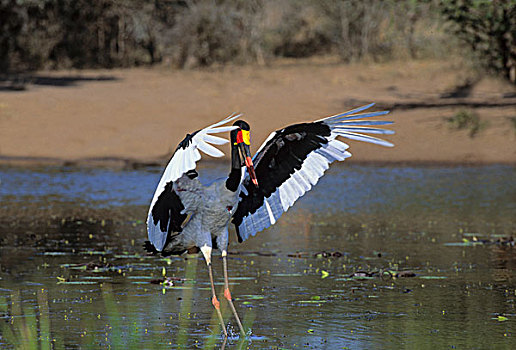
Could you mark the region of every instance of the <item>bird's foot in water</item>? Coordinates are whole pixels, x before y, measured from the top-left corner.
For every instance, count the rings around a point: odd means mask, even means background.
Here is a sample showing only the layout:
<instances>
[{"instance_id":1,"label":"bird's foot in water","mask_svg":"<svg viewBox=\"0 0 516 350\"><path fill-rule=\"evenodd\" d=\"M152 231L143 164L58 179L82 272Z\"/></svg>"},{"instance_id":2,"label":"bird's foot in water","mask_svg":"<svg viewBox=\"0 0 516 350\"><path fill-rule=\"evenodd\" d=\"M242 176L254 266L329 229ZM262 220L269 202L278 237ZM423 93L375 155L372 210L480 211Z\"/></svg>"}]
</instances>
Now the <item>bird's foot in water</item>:
<instances>
[{"instance_id":1,"label":"bird's foot in water","mask_svg":"<svg viewBox=\"0 0 516 350\"><path fill-rule=\"evenodd\" d=\"M251 337L253 334L252 329L249 328L245 333L241 333L240 329L239 329L238 325L232 323L232 322L228 321L226 325L227 334L228 340L229 338L230 343L232 343L236 341L245 339L246 341L251 342Z\"/></svg>"}]
</instances>

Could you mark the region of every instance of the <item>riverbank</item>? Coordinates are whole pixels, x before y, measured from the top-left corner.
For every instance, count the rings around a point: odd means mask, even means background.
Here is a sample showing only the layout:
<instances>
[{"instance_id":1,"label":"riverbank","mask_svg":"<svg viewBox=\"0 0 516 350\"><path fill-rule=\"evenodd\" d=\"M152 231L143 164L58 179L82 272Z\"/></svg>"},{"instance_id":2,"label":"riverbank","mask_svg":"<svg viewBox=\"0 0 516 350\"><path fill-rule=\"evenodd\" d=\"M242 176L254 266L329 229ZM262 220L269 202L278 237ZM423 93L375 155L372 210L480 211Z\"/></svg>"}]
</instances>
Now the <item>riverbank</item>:
<instances>
[{"instance_id":1,"label":"riverbank","mask_svg":"<svg viewBox=\"0 0 516 350\"><path fill-rule=\"evenodd\" d=\"M253 150L257 149L270 132L293 123L313 120L371 102L377 102L376 109L388 109L392 112L384 119L393 120L396 134L387 138L397 146L392 149L351 141L352 162L452 164L482 164L497 163L516 164L516 91L501 80L488 77L480 78L457 62L420 61L343 65L331 57L303 61L279 61L267 67L235 66L220 69L181 71L167 69L163 67L120 70L100 70L43 72L27 77L21 89L10 89L6 82L0 85L0 164L21 165L73 165L123 167L133 167L164 163L184 135L221 119L233 112L242 112L252 128ZM460 130L455 128L457 115L461 110L470 119L478 118L476 128L472 124Z\"/></svg>"}]
</instances>

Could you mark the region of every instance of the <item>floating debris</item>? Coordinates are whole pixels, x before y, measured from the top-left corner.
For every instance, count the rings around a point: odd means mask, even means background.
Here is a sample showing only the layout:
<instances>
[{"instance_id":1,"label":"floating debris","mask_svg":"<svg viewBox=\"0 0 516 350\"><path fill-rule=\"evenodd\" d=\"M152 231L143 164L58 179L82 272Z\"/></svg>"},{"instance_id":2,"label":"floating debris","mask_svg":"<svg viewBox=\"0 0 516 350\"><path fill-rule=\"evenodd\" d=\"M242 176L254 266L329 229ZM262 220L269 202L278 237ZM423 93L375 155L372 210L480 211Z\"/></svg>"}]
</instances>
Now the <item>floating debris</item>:
<instances>
[{"instance_id":1,"label":"floating debris","mask_svg":"<svg viewBox=\"0 0 516 350\"><path fill-rule=\"evenodd\" d=\"M359 279L367 279L375 277L377 277L380 275L378 271L370 271L372 272L364 271L357 271L348 276L348 278Z\"/></svg>"},{"instance_id":2,"label":"floating debris","mask_svg":"<svg viewBox=\"0 0 516 350\"><path fill-rule=\"evenodd\" d=\"M265 298L263 295L242 295L234 298L238 301L244 301L242 302L246 304L244 305L248 305L252 303L248 301L251 300L261 300Z\"/></svg>"},{"instance_id":3,"label":"floating debris","mask_svg":"<svg viewBox=\"0 0 516 350\"><path fill-rule=\"evenodd\" d=\"M463 239L462 237L462 242L448 242L443 244L446 246L465 246L488 245L498 245L514 247L516 243L513 236L508 237L504 236L494 237L490 239L478 238L478 236L474 234L470 233L465 233Z\"/></svg>"},{"instance_id":4,"label":"floating debris","mask_svg":"<svg viewBox=\"0 0 516 350\"><path fill-rule=\"evenodd\" d=\"M384 274L388 274L391 278L410 278L418 276L414 272L409 270L404 270L406 271L385 271Z\"/></svg>"},{"instance_id":5,"label":"floating debris","mask_svg":"<svg viewBox=\"0 0 516 350\"><path fill-rule=\"evenodd\" d=\"M57 284L74 284L79 285L84 284L82 285L89 284L96 284L100 282L98 281L72 281L68 278L65 278L61 276L58 276L56 277L58 281Z\"/></svg>"},{"instance_id":6,"label":"floating debris","mask_svg":"<svg viewBox=\"0 0 516 350\"><path fill-rule=\"evenodd\" d=\"M44 252L43 255L48 256L59 256L68 255L71 253L67 252L59 252L55 251L57 252Z\"/></svg>"},{"instance_id":7,"label":"floating debris","mask_svg":"<svg viewBox=\"0 0 516 350\"><path fill-rule=\"evenodd\" d=\"M90 262L78 264L61 264L60 267L65 268L80 270L86 270L93 271L109 269L112 266L108 263L104 263L97 261L90 261Z\"/></svg>"},{"instance_id":8,"label":"floating debris","mask_svg":"<svg viewBox=\"0 0 516 350\"><path fill-rule=\"evenodd\" d=\"M287 254L288 257L299 258L306 258L312 255L310 254L312 253L304 252L295 252L297 253L293 253Z\"/></svg>"},{"instance_id":9,"label":"floating debris","mask_svg":"<svg viewBox=\"0 0 516 350\"><path fill-rule=\"evenodd\" d=\"M139 276L128 276L125 278L130 279L134 279L151 280L156 278L152 276L141 275L137 275Z\"/></svg>"},{"instance_id":10,"label":"floating debris","mask_svg":"<svg viewBox=\"0 0 516 350\"><path fill-rule=\"evenodd\" d=\"M496 316L498 317L493 318L493 319L498 321L501 322L508 321L508 318L504 316L500 315Z\"/></svg>"},{"instance_id":11,"label":"floating debris","mask_svg":"<svg viewBox=\"0 0 516 350\"><path fill-rule=\"evenodd\" d=\"M166 287L172 287L176 285L179 282L183 283L186 280L178 277L161 277L163 278L159 278L150 280L150 283L153 284L160 284Z\"/></svg>"},{"instance_id":12,"label":"floating debris","mask_svg":"<svg viewBox=\"0 0 516 350\"><path fill-rule=\"evenodd\" d=\"M255 280L256 278L257 277L247 276L236 276L234 277L228 277L228 279L229 281L234 280L236 281L241 280Z\"/></svg>"},{"instance_id":13,"label":"floating debris","mask_svg":"<svg viewBox=\"0 0 516 350\"><path fill-rule=\"evenodd\" d=\"M319 258L324 258L333 257L337 258L346 255L338 251L332 252L330 252L322 251L315 254L314 253L314 257Z\"/></svg>"},{"instance_id":14,"label":"floating debris","mask_svg":"<svg viewBox=\"0 0 516 350\"><path fill-rule=\"evenodd\" d=\"M79 254L84 255L105 255L113 253L110 251L104 251L90 250L87 250L79 252Z\"/></svg>"},{"instance_id":15,"label":"floating debris","mask_svg":"<svg viewBox=\"0 0 516 350\"><path fill-rule=\"evenodd\" d=\"M117 254L112 257L119 259L126 259L124 258L135 259L146 258L149 256L142 256L138 254L121 254L119 255Z\"/></svg>"},{"instance_id":16,"label":"floating debris","mask_svg":"<svg viewBox=\"0 0 516 350\"><path fill-rule=\"evenodd\" d=\"M328 301L324 300L302 300L298 301L298 303L305 304L318 304L325 303Z\"/></svg>"},{"instance_id":17,"label":"floating debris","mask_svg":"<svg viewBox=\"0 0 516 350\"><path fill-rule=\"evenodd\" d=\"M107 280L111 279L111 277L105 276L83 276L79 278L82 280Z\"/></svg>"}]
</instances>

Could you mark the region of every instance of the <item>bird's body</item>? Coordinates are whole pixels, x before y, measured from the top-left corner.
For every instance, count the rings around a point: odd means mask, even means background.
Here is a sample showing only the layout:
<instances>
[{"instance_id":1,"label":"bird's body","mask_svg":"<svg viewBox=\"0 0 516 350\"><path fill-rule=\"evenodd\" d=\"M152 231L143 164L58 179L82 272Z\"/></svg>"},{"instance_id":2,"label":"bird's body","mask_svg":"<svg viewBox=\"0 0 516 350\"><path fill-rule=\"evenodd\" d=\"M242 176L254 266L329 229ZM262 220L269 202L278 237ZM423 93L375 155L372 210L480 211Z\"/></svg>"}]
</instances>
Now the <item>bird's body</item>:
<instances>
[{"instance_id":1,"label":"bird's body","mask_svg":"<svg viewBox=\"0 0 516 350\"><path fill-rule=\"evenodd\" d=\"M387 121L363 120L367 118L385 115L387 111L360 113L374 104L370 104L350 111L311 122L292 125L271 133L252 159L250 151L250 125L240 119L231 126L223 126L241 116L233 115L217 123L190 134L180 143L165 170L151 203L147 221L149 241L146 246L146 250L168 254L179 254L199 248L203 254L208 266L212 292L212 303L216 309L225 334L227 335L215 291L211 263L212 249L216 247L221 251L223 259L225 287L224 296L228 301L242 334L244 330L234 307L229 289L226 259L229 239L228 226L233 223L240 243L275 223L283 213L316 184L333 161L342 161L351 156L347 150L349 146L336 138L340 137L392 147L390 142L363 134L392 134L392 131L373 127L393 123ZM200 151L215 157L224 156L222 152L209 144L221 145L229 141L210 134L230 131L231 149L231 169L228 177L217 180L207 186L202 185L195 170L197 161L201 158Z\"/></svg>"},{"instance_id":2,"label":"bird's body","mask_svg":"<svg viewBox=\"0 0 516 350\"><path fill-rule=\"evenodd\" d=\"M234 211L238 204L239 198L239 191L233 192L228 190L225 186L226 178L217 179L207 186L203 186L197 178L191 179L186 176L184 176L174 183L174 190L185 207L185 211L189 216L187 223L183 226L182 232L171 237L171 241L169 245L172 249L172 253L181 253L187 250L191 250L205 245L209 246L220 247L220 249L227 250L228 242L228 226Z\"/></svg>"}]
</instances>

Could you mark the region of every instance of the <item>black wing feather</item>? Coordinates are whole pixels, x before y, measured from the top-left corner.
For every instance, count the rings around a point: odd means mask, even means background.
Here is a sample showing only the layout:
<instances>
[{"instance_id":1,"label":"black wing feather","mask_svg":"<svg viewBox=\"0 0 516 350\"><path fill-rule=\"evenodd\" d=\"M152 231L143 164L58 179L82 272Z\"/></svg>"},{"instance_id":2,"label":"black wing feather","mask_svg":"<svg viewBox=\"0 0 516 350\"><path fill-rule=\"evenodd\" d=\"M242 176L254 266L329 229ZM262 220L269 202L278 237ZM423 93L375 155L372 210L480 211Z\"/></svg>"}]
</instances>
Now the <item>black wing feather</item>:
<instances>
[{"instance_id":1,"label":"black wing feather","mask_svg":"<svg viewBox=\"0 0 516 350\"><path fill-rule=\"evenodd\" d=\"M163 232L167 232L169 235L173 232L182 232L182 224L187 217L187 214L181 213L185 208L179 197L175 192L173 188L173 182L168 182L165 187L164 191L159 196L152 209L152 218L154 222L154 225L160 224L160 230ZM168 227L168 233L167 230L167 225Z\"/></svg>"},{"instance_id":2,"label":"black wing feather","mask_svg":"<svg viewBox=\"0 0 516 350\"><path fill-rule=\"evenodd\" d=\"M296 170L300 169L304 161L311 152L321 147L328 142L326 138L331 135L330 127L322 122L314 122L312 123L304 123L292 125L276 132L275 134L266 144L254 158L256 176L259 184L259 188L257 188L250 182L249 177L245 179L243 185L247 191L247 195L243 192L240 194L241 200L233 216L232 221L236 228L238 238L240 243L242 240L238 228L245 216L255 213L264 203L264 198L268 197L278 189Z\"/></svg>"}]
</instances>

